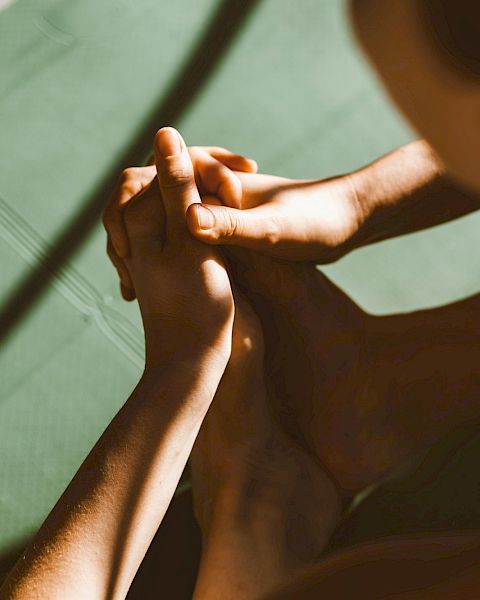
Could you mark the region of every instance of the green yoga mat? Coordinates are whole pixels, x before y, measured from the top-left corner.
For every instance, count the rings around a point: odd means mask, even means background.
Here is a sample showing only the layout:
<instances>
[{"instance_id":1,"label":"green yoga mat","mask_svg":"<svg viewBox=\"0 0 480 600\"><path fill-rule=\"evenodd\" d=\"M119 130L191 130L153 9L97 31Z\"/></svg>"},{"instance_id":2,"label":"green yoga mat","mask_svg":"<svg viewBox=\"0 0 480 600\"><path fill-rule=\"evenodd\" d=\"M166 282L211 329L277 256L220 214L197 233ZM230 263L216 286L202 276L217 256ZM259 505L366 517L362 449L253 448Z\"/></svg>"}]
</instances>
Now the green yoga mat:
<instances>
[{"instance_id":1,"label":"green yoga mat","mask_svg":"<svg viewBox=\"0 0 480 600\"><path fill-rule=\"evenodd\" d=\"M69 220L87 201L139 133L182 69L217 8L215 0L17 0L0 11L0 304L4 303L17 284L29 275ZM104 253L105 236L99 223L0 348L0 555L34 532L104 427L131 391L142 368L142 336L137 306L120 300L115 274ZM189 144L221 144L257 159L263 172L302 178L328 176L358 167L414 137L389 104L351 37L344 3L338 0L260 0L206 83L176 122ZM441 304L478 291L480 248L477 242L478 215L436 229L365 248L324 271L367 310L381 314ZM351 522L346 542L387 532L459 523L468 513L470 522L480 522L479 481L469 469L480 456L480 443L473 443L454 459L462 464L442 470L443 484L412 490L399 482L377 491L359 506ZM469 483L454 478L461 470Z\"/></svg>"}]
</instances>

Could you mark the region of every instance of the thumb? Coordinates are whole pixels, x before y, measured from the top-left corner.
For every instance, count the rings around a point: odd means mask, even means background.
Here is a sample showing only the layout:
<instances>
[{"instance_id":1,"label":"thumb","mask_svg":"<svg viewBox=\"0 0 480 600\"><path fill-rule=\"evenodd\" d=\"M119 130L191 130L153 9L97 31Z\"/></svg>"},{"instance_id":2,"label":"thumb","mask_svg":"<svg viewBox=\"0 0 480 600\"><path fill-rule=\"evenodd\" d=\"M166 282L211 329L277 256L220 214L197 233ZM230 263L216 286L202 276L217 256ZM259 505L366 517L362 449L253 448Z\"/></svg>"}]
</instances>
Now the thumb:
<instances>
[{"instance_id":1,"label":"thumb","mask_svg":"<svg viewBox=\"0 0 480 600\"><path fill-rule=\"evenodd\" d=\"M256 250L267 251L277 243L279 228L270 215L266 214L262 207L242 210L230 207L200 204L196 203L188 207L187 214L187 224L190 231L197 239L210 244L235 245Z\"/></svg>"},{"instance_id":2,"label":"thumb","mask_svg":"<svg viewBox=\"0 0 480 600\"><path fill-rule=\"evenodd\" d=\"M166 242L171 241L179 232L186 231L185 222L185 217L187 209L191 204L200 202L200 197L195 182L193 165L185 143L179 133L171 127L164 127L157 132L154 143L154 156L160 190L163 201L166 217Z\"/></svg>"}]
</instances>

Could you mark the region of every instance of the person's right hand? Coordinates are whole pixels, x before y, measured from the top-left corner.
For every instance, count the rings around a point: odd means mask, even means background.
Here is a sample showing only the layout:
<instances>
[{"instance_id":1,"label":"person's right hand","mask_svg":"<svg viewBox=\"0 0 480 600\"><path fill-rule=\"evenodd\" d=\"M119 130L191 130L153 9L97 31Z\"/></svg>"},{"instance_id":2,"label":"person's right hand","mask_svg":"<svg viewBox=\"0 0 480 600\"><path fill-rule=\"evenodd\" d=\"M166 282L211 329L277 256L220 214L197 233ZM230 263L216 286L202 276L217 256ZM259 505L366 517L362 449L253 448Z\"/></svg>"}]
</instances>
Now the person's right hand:
<instances>
[{"instance_id":1,"label":"person's right hand","mask_svg":"<svg viewBox=\"0 0 480 600\"><path fill-rule=\"evenodd\" d=\"M157 133L154 144L154 152L157 177L143 192L127 205L123 217L130 245L130 252L125 262L139 302L145 330L147 368L157 366L169 360L186 360L200 352L219 357L226 363L230 355L234 305L229 279L218 250L198 241L191 236L186 226L185 213L190 205L200 201L191 159L182 138L173 128L163 128Z\"/></svg>"},{"instance_id":2,"label":"person's right hand","mask_svg":"<svg viewBox=\"0 0 480 600\"><path fill-rule=\"evenodd\" d=\"M104 211L103 221L107 234L107 254L118 272L122 297L128 301L135 300L135 290L124 261L129 256L129 241L123 217L125 209L132 200L146 190L156 178L157 172L153 161L149 166L139 167L129 167L123 171ZM191 146L188 150L194 169L196 183L202 200L208 189L209 202L215 201L227 206L236 207L240 206L242 195L242 186L234 171L255 173L258 165L253 160L220 147L205 147Z\"/></svg>"},{"instance_id":3,"label":"person's right hand","mask_svg":"<svg viewBox=\"0 0 480 600\"><path fill-rule=\"evenodd\" d=\"M190 231L197 239L210 244L232 245L260 251L271 256L288 260L309 261L328 263L338 259L351 249L351 243L362 222L362 215L351 180L346 176L317 181L298 181L261 174L247 173L237 173L242 185L241 207L210 205L215 204L207 194L203 205L193 204L186 213Z\"/></svg>"}]
</instances>

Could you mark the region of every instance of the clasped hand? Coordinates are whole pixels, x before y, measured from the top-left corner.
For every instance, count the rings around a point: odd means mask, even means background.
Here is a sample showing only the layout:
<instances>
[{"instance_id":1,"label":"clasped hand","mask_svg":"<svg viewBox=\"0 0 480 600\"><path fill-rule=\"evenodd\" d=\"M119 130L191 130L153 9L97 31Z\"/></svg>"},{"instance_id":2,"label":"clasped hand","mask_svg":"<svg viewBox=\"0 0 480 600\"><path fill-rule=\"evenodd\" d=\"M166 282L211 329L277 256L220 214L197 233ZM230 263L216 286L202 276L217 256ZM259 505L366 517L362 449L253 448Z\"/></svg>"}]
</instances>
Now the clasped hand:
<instances>
[{"instance_id":1,"label":"clasped hand","mask_svg":"<svg viewBox=\"0 0 480 600\"><path fill-rule=\"evenodd\" d=\"M139 302L146 337L146 369L155 368L171 361L185 361L200 355L210 354L215 360L227 362L230 354L232 328L234 309L231 287L224 263L217 249L201 243L191 236L186 225L185 215L190 205L201 201L195 182L194 168L186 147L180 135L172 128L164 128L157 133L154 144L155 169L156 175L125 205L122 217L129 244L128 253L123 252L123 262L119 270L121 275L128 274L128 284L132 285ZM107 213L104 220L108 228L109 222Z\"/></svg>"},{"instance_id":2,"label":"clasped hand","mask_svg":"<svg viewBox=\"0 0 480 600\"><path fill-rule=\"evenodd\" d=\"M477 359L476 344L460 325L478 306L478 299L431 311L388 317L370 317L308 264L293 264L291 260L326 262L345 253L362 220L346 177L314 182L298 182L256 173L255 162L220 148L186 148L180 137L180 153L163 152L164 142L176 140L176 131L165 129L156 134L154 166L126 171L107 209L104 221L109 235L108 252L119 273L125 299L138 298L144 322L147 346L147 367L207 353L226 364L232 358L223 380L234 379L235 364L241 364L240 375L245 378L244 361L237 356L249 352L249 359L262 366L264 337L266 346L264 368L272 381L277 413L289 416L284 426L294 437L301 437L319 461L327 467L344 489L357 490L373 483L446 433L452 418L461 421L477 414L476 404L466 400L478 394L475 379ZM217 245L235 245L234 280L248 296L262 320L262 327L247 302L233 302L238 298ZM412 411L418 411L421 398L423 419L411 419ZM439 393L436 379L439 372L447 379ZM202 211L210 211L212 220L205 229ZM291 262L273 260L279 257Z\"/></svg>"},{"instance_id":3,"label":"clasped hand","mask_svg":"<svg viewBox=\"0 0 480 600\"><path fill-rule=\"evenodd\" d=\"M147 366L207 349L224 357L229 355L233 309L232 291L223 260L216 245L234 245L261 251L276 257L305 261L316 259L328 263L346 251L346 242L358 226L352 191L343 177L324 181L296 181L256 173L258 165L252 160L218 147L187 147L177 132L169 127L158 131L154 145L154 165L125 170L105 212L104 222L108 235L107 252L118 272L123 297L127 300L138 298L145 328Z\"/></svg>"}]
</instances>

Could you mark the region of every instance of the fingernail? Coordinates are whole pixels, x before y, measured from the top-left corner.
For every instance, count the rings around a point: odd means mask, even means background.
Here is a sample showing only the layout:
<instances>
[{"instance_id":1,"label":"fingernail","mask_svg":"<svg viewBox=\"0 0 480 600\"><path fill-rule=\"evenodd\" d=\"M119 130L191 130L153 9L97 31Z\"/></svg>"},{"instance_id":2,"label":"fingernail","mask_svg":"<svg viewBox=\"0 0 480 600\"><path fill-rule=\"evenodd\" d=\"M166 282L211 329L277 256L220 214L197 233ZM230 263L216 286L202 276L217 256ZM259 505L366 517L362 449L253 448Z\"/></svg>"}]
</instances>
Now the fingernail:
<instances>
[{"instance_id":1,"label":"fingernail","mask_svg":"<svg viewBox=\"0 0 480 600\"><path fill-rule=\"evenodd\" d=\"M214 216L210 210L201 206L197 206L197 217L198 225L200 229L207 230L213 228L215 224L215 220Z\"/></svg>"},{"instance_id":2,"label":"fingernail","mask_svg":"<svg viewBox=\"0 0 480 600\"><path fill-rule=\"evenodd\" d=\"M183 148L181 137L176 130L170 127L164 127L157 134L157 147L162 156L166 158L180 154Z\"/></svg>"}]
</instances>

